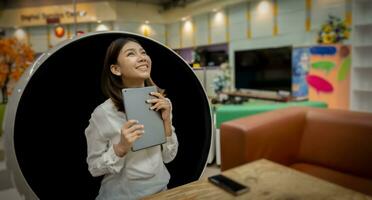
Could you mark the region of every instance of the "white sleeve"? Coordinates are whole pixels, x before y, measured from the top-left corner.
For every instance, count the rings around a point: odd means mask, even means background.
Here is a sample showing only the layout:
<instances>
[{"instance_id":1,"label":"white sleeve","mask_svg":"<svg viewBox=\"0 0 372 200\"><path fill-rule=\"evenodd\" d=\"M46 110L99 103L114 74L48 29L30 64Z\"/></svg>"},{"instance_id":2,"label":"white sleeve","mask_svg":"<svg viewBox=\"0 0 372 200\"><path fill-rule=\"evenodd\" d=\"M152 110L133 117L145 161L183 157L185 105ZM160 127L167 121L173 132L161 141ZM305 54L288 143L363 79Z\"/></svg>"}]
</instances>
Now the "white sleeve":
<instances>
[{"instance_id":1,"label":"white sleeve","mask_svg":"<svg viewBox=\"0 0 372 200\"><path fill-rule=\"evenodd\" d=\"M100 117L93 114L91 118L89 122L90 122L89 126L86 128L85 133L87 141L87 158L88 168L92 176L99 176L111 173L111 174L120 172L124 165L125 157L119 157L115 154L112 143L111 145L108 139L103 137L98 127L101 126L96 122L101 122L105 120L101 119L96 119Z\"/></svg>"},{"instance_id":2,"label":"white sleeve","mask_svg":"<svg viewBox=\"0 0 372 200\"><path fill-rule=\"evenodd\" d=\"M172 135L166 138L167 142L163 144L162 145L162 155L164 163L168 163L170 162L176 157L178 149L178 142L177 137L175 131L175 129L172 125Z\"/></svg>"}]
</instances>

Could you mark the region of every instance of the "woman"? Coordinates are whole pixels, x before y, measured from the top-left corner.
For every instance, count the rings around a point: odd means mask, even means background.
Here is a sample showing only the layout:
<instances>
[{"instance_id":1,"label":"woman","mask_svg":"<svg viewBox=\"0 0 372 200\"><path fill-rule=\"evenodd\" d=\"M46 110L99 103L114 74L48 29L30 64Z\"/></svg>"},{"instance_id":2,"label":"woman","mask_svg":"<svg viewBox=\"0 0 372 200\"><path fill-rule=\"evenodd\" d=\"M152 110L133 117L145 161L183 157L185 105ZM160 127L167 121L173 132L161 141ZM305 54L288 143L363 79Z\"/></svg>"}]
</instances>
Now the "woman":
<instances>
[{"instance_id":1,"label":"woman","mask_svg":"<svg viewBox=\"0 0 372 200\"><path fill-rule=\"evenodd\" d=\"M151 60L142 47L139 42L131 38L119 38L112 42L107 50L102 75L102 88L105 95L109 97L106 101L97 107L91 115L90 123L85 132L87 141L88 151L87 161L90 173L94 176L99 176L104 175L99 193L96 199L136 199L165 190L170 179L170 175L164 164L173 160L177 154L178 146L177 138L172 125L171 113L172 107L169 99L165 98L160 92L151 93L155 98L147 101L152 104L151 109L161 112L161 116L163 120L167 142L164 144L134 152L131 151L131 145L143 135L144 126L134 119L126 119L121 90L124 88L135 88L149 86L154 84L150 77L151 67Z\"/></svg>"}]
</instances>

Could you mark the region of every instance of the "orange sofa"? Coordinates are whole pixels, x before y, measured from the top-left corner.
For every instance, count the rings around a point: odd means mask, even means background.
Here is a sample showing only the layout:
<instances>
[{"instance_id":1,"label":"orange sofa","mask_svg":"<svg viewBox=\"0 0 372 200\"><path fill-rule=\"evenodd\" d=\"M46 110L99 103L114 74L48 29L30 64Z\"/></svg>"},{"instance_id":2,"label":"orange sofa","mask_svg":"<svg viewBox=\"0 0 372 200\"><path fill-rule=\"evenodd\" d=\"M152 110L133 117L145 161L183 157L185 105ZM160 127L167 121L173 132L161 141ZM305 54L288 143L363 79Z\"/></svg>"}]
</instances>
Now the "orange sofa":
<instances>
[{"instance_id":1,"label":"orange sofa","mask_svg":"<svg viewBox=\"0 0 372 200\"><path fill-rule=\"evenodd\" d=\"M338 110L303 107L290 107L243 118L223 123L221 127L221 169L224 170L249 162L262 158L268 159L295 169L366 194L372 195L372 114L358 112Z\"/></svg>"}]
</instances>

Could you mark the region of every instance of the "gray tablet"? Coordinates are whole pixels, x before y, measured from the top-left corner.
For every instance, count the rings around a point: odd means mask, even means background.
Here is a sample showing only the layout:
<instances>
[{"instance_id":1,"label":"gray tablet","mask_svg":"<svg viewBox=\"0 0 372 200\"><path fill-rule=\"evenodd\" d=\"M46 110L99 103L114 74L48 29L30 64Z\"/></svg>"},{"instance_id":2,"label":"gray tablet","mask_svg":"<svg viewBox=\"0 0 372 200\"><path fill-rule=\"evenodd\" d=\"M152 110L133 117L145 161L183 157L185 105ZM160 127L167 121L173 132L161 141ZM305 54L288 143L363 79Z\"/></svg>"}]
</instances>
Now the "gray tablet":
<instances>
[{"instance_id":1,"label":"gray tablet","mask_svg":"<svg viewBox=\"0 0 372 200\"><path fill-rule=\"evenodd\" d=\"M123 99L125 110L126 115L128 120L134 119L139 121L139 123L144 125L144 129L145 131L141 138L135 141L132 147L132 150L135 151L143 149L157 145L162 144L166 142L164 125L159 112L149 109L153 105L146 102L146 100L156 98L149 93L152 92L157 92L155 85L150 87L136 88L126 88L122 90Z\"/></svg>"}]
</instances>

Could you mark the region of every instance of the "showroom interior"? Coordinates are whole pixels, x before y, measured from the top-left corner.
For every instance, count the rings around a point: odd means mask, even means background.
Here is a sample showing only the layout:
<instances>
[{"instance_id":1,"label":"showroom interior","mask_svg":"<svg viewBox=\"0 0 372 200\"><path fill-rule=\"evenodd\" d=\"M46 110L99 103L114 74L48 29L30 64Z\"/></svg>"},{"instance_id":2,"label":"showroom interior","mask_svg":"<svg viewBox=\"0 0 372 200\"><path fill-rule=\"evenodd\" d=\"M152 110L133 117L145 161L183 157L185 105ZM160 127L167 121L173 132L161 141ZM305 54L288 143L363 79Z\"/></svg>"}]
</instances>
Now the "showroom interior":
<instances>
[{"instance_id":1,"label":"showroom interior","mask_svg":"<svg viewBox=\"0 0 372 200\"><path fill-rule=\"evenodd\" d=\"M86 147L83 130L94 104L98 105L103 99L94 76L100 75L99 69L103 62L103 54L112 38L130 36L141 42L154 62L152 76L159 86L169 91L169 97L173 104L174 125L179 138L180 148L174 163L166 164L171 174L171 181L167 190L150 196L145 199L211 199L218 196L222 199L230 199L235 197L208 182L208 177L221 173L250 188L241 198L268 199L272 198L303 199L321 199L328 196L356 199L369 199L372 192L372 57L372 19L372 1L368 0L72 0L52 1L2 0L0 4L0 111L0 199L30 199L49 198L60 190L52 188L49 184L53 177L34 181L43 171L43 154L50 146L47 135L54 126L55 119L71 118L58 133L70 130L76 142L70 142L66 137L56 145L61 148L55 155L71 155L75 151L80 151L79 157L73 157L71 162L77 165L82 162L76 171L73 165L59 167L67 171L55 176L77 175L88 170L85 163ZM97 179L90 185L91 178L86 173L74 186L87 183L95 191L83 190L80 195L91 198L97 193ZM49 162L56 164L70 157L64 156L61 160L54 158ZM48 109L57 104L63 105L55 110Z\"/></svg>"}]
</instances>

